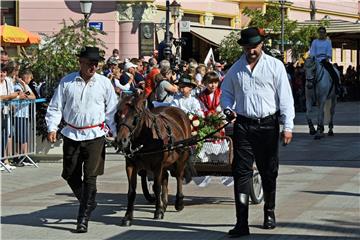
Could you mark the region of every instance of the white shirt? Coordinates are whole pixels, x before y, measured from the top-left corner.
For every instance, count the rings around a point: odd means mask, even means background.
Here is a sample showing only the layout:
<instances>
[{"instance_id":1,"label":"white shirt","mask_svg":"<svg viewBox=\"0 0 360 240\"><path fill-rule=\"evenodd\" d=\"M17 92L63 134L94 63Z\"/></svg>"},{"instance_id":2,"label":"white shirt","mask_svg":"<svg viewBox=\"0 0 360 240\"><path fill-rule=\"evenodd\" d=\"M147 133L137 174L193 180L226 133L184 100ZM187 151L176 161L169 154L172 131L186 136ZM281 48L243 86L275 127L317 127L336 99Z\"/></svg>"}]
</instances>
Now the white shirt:
<instances>
[{"instance_id":1,"label":"white shirt","mask_svg":"<svg viewBox=\"0 0 360 240\"><path fill-rule=\"evenodd\" d=\"M16 107L16 111L15 115L16 117L29 118L29 107L31 102L26 100L15 101L14 103ZM26 91L28 91L32 93L32 91L28 85L25 85L25 89L20 83L16 83L14 86L14 91L28 92Z\"/></svg>"},{"instance_id":2,"label":"white shirt","mask_svg":"<svg viewBox=\"0 0 360 240\"><path fill-rule=\"evenodd\" d=\"M200 101L196 98L190 95L189 97L185 97L181 95L177 95L171 103L170 106L178 107L178 108L182 109L185 113L189 113L198 115L199 116L203 116L203 113L201 108Z\"/></svg>"},{"instance_id":3,"label":"white shirt","mask_svg":"<svg viewBox=\"0 0 360 240\"><path fill-rule=\"evenodd\" d=\"M320 62L324 59L329 58L331 61L332 55L332 44L330 39L323 39L325 40L318 39L314 39L311 45L310 52L310 56L315 57L318 62Z\"/></svg>"},{"instance_id":4,"label":"white shirt","mask_svg":"<svg viewBox=\"0 0 360 240\"><path fill-rule=\"evenodd\" d=\"M48 126L48 132L57 131L59 124L63 116L66 123L79 128L81 127L92 126L106 122L114 136L116 135L116 125L114 120L114 116L117 110L117 96L110 80L104 76L96 73L87 83L80 77L79 72L74 72L64 77L56 90L47 110L47 113L45 118ZM98 127L83 129L77 129L67 126L62 129L61 133L65 136L76 141L89 140L103 136L106 134L106 130Z\"/></svg>"},{"instance_id":5,"label":"white shirt","mask_svg":"<svg viewBox=\"0 0 360 240\"><path fill-rule=\"evenodd\" d=\"M8 77L7 77L3 80L4 81L0 83L0 94L1 96L5 96L9 95L14 92L13 83L12 84L12 79Z\"/></svg>"},{"instance_id":6,"label":"white shirt","mask_svg":"<svg viewBox=\"0 0 360 240\"><path fill-rule=\"evenodd\" d=\"M238 61L234 63L227 73L221 86L222 92L220 103L223 109L228 108L232 109L235 104L235 112L240 115L251 118L263 118L273 114L280 110L280 114L283 118L284 128L290 132L293 128L293 120L295 116L293 96L284 65L281 61L262 52L262 54L252 72L244 53Z\"/></svg>"}]
</instances>

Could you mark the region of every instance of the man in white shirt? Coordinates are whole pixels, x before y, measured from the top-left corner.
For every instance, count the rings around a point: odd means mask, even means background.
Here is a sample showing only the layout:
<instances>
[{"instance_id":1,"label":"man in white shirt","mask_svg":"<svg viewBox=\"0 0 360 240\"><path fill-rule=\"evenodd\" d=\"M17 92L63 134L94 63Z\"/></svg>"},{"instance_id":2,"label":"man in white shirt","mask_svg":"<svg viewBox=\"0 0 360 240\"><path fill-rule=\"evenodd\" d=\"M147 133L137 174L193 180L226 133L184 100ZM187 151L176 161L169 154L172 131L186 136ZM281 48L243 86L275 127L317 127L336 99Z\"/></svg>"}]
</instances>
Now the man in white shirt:
<instances>
[{"instance_id":1,"label":"man in white shirt","mask_svg":"<svg viewBox=\"0 0 360 240\"><path fill-rule=\"evenodd\" d=\"M117 97L110 80L104 76L96 73L98 62L104 59L100 56L98 47L87 47L82 49L79 55L80 71L71 73L65 76L60 82L49 105L46 116L46 120L48 129L48 140L51 142L56 142L58 126L63 118L67 125L63 128L61 132L64 137L63 148L63 169L62 176L68 183L80 203L77 221L76 231L80 233L87 232L88 224L91 213L97 205L95 200L96 192L96 180L98 175L102 175L104 171L105 151L105 136L109 127L112 134L116 135L116 126L114 120L114 114L116 113Z\"/></svg>"},{"instance_id":2,"label":"man in white shirt","mask_svg":"<svg viewBox=\"0 0 360 240\"><path fill-rule=\"evenodd\" d=\"M318 30L319 38L312 41L310 51L310 55L311 57L315 57L316 61L320 62L325 68L329 73L332 79L335 83L335 88L336 94L340 94L340 80L335 70L333 65L331 64L332 54L332 45L331 41L328 37L327 39L326 28L324 27L319 27Z\"/></svg>"},{"instance_id":3,"label":"man in white shirt","mask_svg":"<svg viewBox=\"0 0 360 240\"><path fill-rule=\"evenodd\" d=\"M222 93L220 103L229 121L236 118L234 125L234 158L232 166L232 171L234 179L234 189L237 221L235 227L227 233L233 237L245 236L250 234L248 224L248 208L250 188L250 181L253 175L253 165L255 161L262 179L265 203L264 208L264 221L263 226L266 230L275 228L275 202L276 180L278 173L279 116L281 116L284 124L282 135L283 144L289 144L292 138L293 121L295 114L292 93L284 65L281 61L262 52L264 36L258 28L248 28L241 31L241 39L237 41L244 48L244 53L237 62L235 62L226 75L221 87Z\"/></svg>"}]
</instances>

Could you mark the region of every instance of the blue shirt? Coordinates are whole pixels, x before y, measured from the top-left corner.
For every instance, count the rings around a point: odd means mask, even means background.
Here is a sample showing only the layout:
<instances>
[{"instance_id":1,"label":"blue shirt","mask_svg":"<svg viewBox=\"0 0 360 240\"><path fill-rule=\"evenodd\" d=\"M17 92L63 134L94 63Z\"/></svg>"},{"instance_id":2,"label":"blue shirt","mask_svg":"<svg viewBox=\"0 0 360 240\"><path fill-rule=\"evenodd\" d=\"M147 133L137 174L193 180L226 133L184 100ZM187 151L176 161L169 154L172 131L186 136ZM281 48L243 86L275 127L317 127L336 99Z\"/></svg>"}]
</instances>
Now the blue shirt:
<instances>
[{"instance_id":1,"label":"blue shirt","mask_svg":"<svg viewBox=\"0 0 360 240\"><path fill-rule=\"evenodd\" d=\"M295 116L293 96L284 65L281 61L262 52L262 54L252 72L244 53L239 60L233 64L226 75L221 86L222 93L220 103L223 109L227 108L234 109L237 114L251 118L263 118L273 114L279 111L283 121L285 130L291 131L294 125L293 120Z\"/></svg>"},{"instance_id":2,"label":"blue shirt","mask_svg":"<svg viewBox=\"0 0 360 240\"><path fill-rule=\"evenodd\" d=\"M58 127L62 118L64 118L65 122L78 128L98 125L104 122L108 125L113 135L116 136L116 125L114 117L117 110L117 106L118 100L114 88L109 79L102 75L96 73L87 83L80 77L79 72L75 72L66 76L62 79L51 100L48 107L45 119L47 123L48 132L57 131ZM107 130L100 127L96 127L83 129L76 129L68 125L61 130L61 132L64 136L76 141L91 140L105 135Z\"/></svg>"},{"instance_id":3,"label":"blue shirt","mask_svg":"<svg viewBox=\"0 0 360 240\"><path fill-rule=\"evenodd\" d=\"M325 39L321 40L322 39L316 39L312 42L310 50L310 56L315 57L318 62L321 62L322 60L327 58L331 60L332 56L332 45L330 40L329 39Z\"/></svg>"}]
</instances>

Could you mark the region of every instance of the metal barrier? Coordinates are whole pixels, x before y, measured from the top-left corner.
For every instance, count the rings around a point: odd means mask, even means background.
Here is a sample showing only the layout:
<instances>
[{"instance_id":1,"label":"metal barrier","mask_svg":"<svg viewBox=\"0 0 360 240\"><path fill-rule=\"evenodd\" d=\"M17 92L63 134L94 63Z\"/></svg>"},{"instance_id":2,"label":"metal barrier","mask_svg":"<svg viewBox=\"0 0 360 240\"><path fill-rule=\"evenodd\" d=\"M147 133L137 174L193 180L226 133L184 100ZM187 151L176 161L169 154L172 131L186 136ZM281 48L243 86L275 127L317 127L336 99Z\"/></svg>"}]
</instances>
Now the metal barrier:
<instances>
[{"instance_id":1,"label":"metal barrier","mask_svg":"<svg viewBox=\"0 0 360 240\"><path fill-rule=\"evenodd\" d=\"M1 117L1 138L0 142L1 150L1 159L0 163L2 167L4 167L7 172L12 172L3 162L3 160L8 159L19 158L19 165L25 160L28 159L33 166L38 167L38 165L28 156L36 153L36 104L37 100L12 100L10 101L0 101Z\"/></svg>"}]
</instances>

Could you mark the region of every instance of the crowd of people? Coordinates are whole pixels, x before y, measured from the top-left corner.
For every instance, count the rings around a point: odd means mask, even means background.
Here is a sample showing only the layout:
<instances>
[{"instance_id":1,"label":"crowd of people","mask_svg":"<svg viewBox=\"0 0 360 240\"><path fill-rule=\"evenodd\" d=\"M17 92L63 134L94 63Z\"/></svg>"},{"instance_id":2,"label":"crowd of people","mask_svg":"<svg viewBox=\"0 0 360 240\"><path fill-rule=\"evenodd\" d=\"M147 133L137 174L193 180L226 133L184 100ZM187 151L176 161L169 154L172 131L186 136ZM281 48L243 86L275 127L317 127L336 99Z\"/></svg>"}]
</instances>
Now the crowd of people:
<instances>
[{"instance_id":1,"label":"crowd of people","mask_svg":"<svg viewBox=\"0 0 360 240\"><path fill-rule=\"evenodd\" d=\"M8 156L25 154L28 152L30 111L28 102L23 104L20 100L16 105L7 104L5 101L17 99L22 100L32 100L36 98L37 94L35 87L35 81L34 83L32 72L28 69L20 72L20 66L17 62L8 60L10 59L6 51L2 50L1 53L1 65L0 88L0 100L2 101L1 108L1 133L2 137L1 146L1 155L3 164L0 168L1 172L6 169L12 170L16 169L16 165L22 167L25 163L18 158L7 159Z\"/></svg>"}]
</instances>

